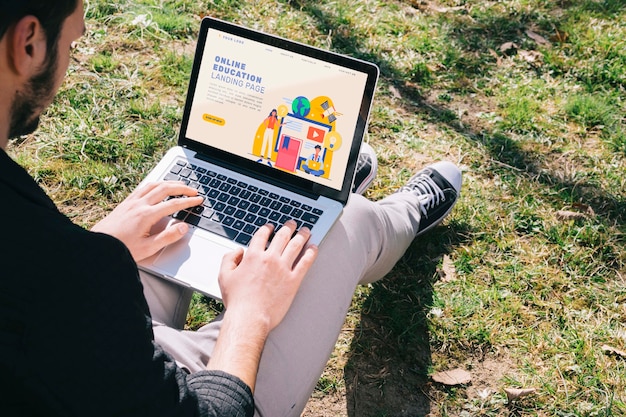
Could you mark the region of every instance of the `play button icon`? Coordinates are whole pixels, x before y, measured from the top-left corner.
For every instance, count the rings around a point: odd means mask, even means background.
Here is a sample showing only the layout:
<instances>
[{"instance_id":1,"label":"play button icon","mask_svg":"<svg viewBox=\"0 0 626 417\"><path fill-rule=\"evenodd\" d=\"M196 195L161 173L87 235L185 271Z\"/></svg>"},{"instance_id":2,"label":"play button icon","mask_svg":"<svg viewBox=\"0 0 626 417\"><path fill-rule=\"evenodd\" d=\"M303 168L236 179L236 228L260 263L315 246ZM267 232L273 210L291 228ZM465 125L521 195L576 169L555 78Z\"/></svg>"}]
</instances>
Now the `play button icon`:
<instances>
[{"instance_id":1,"label":"play button icon","mask_svg":"<svg viewBox=\"0 0 626 417\"><path fill-rule=\"evenodd\" d=\"M310 141L311 140L322 143L324 138L325 132L323 129L316 128L312 126L310 126L308 130L307 137Z\"/></svg>"}]
</instances>

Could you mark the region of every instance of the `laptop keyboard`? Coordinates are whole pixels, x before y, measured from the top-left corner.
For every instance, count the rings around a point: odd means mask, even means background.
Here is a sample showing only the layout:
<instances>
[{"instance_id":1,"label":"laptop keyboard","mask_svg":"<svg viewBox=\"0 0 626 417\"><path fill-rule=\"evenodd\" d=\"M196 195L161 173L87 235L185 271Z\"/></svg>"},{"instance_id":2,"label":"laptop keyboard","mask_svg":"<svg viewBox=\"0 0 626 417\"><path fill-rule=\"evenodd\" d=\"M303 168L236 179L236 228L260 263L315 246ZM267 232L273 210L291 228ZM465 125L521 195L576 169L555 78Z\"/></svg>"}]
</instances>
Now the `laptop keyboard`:
<instances>
[{"instance_id":1,"label":"laptop keyboard","mask_svg":"<svg viewBox=\"0 0 626 417\"><path fill-rule=\"evenodd\" d=\"M183 160L177 160L163 180L181 181L198 190L199 194L205 198L202 205L175 213L172 217L190 224L210 231L243 245L248 245L253 234L266 223L272 223L277 229L291 218L297 223L298 228L303 227L312 228L323 213L321 209L312 206L230 177L195 165Z\"/></svg>"}]
</instances>

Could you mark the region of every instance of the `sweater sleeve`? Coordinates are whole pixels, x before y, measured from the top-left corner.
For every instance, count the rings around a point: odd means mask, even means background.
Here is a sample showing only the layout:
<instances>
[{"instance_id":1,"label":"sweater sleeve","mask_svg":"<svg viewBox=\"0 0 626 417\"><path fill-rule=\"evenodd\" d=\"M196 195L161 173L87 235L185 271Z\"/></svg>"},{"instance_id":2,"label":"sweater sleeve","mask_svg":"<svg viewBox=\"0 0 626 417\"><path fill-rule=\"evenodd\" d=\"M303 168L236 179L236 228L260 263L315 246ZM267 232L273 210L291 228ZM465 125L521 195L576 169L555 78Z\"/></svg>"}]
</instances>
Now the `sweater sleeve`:
<instances>
[{"instance_id":1,"label":"sweater sleeve","mask_svg":"<svg viewBox=\"0 0 626 417\"><path fill-rule=\"evenodd\" d=\"M155 352L153 362L164 371L161 382L154 389L155 396L141 407L145 412L145 416L166 415L195 415L203 417L252 417L254 413L254 402L253 395L249 387L237 377L223 371L207 370L189 374L177 366L175 362L159 345L155 344ZM178 388L178 397L172 396L168 401L167 388L170 384L175 384Z\"/></svg>"},{"instance_id":2,"label":"sweater sleeve","mask_svg":"<svg viewBox=\"0 0 626 417\"><path fill-rule=\"evenodd\" d=\"M254 415L254 404L252 394L249 387L238 378L224 372L218 371L202 371L191 375L188 379L188 387L196 392L199 398L209 398L212 400L206 403L206 416L227 416L246 417Z\"/></svg>"},{"instance_id":3,"label":"sweater sleeve","mask_svg":"<svg viewBox=\"0 0 626 417\"><path fill-rule=\"evenodd\" d=\"M136 416L196 416L200 417L253 416L254 402L250 389L236 377L222 372L206 371L190 374L178 367L172 357L154 341L150 315L134 261L122 243L109 236L86 232L84 236L66 238L64 250L69 250L63 270L58 272L51 269L47 283L34 290L38 293L44 290L37 305L39 311L46 311L45 321L32 317L22 337L24 347L15 360L15 376L24 382L28 397L38 399L26 407L37 407L37 415Z\"/></svg>"},{"instance_id":4,"label":"sweater sleeve","mask_svg":"<svg viewBox=\"0 0 626 417\"><path fill-rule=\"evenodd\" d=\"M111 351L107 358L108 362L107 368L115 367L115 356L124 355L128 358L122 362L119 371L109 375L116 379L112 383L125 391L118 390L117 397L121 399L118 410L112 409L110 415L136 415L136 410L150 411L144 415L170 415L212 417L251 417L254 412L254 403L251 391L248 386L236 377L223 372L204 371L192 374L188 374L177 366L173 358L154 341L150 316L141 285L134 262L131 258L130 276L123 279L127 282L118 282L120 278L111 278L99 292L109 301L106 318L102 323L104 332L113 331L119 335L114 339L100 338L99 343L105 343ZM118 300L115 303L117 311L112 312L110 306L116 296ZM131 396L126 395L128 389L135 394ZM124 294L119 293L120 288L124 288Z\"/></svg>"}]
</instances>

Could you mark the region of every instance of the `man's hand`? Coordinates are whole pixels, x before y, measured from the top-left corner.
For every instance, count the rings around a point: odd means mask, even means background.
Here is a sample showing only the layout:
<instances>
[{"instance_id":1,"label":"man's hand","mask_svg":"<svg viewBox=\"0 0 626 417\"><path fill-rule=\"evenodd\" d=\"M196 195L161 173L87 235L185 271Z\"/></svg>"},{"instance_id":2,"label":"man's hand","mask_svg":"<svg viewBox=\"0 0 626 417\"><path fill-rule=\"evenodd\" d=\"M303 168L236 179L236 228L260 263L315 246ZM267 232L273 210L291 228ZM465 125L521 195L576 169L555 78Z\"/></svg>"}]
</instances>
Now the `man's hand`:
<instances>
[{"instance_id":1,"label":"man's hand","mask_svg":"<svg viewBox=\"0 0 626 417\"><path fill-rule=\"evenodd\" d=\"M175 242L187 233L189 227L183 223L179 223L170 227L155 227L161 219L178 211L202 204L203 198L197 196L197 190L175 181L154 182L138 189L132 193L106 217L93 227L92 231L109 234L121 240L129 249L135 261L139 261L152 255L167 245ZM183 196L188 198L175 198L164 201L169 196Z\"/></svg>"},{"instance_id":2,"label":"man's hand","mask_svg":"<svg viewBox=\"0 0 626 417\"><path fill-rule=\"evenodd\" d=\"M253 237L246 252L241 248L224 256L219 277L220 286L226 311L219 336L210 361L207 369L219 369L237 376L254 390L260 356L269 332L282 321L293 301L303 279L317 256L317 247L313 246L305 247L310 236L309 229L302 229L292 238L297 224L291 220L276 232L268 246L269 240L274 231L273 225L262 226Z\"/></svg>"},{"instance_id":3,"label":"man's hand","mask_svg":"<svg viewBox=\"0 0 626 417\"><path fill-rule=\"evenodd\" d=\"M220 283L224 304L227 310L244 311L266 320L270 331L283 319L304 277L317 255L317 248L313 246L309 247L302 252L310 236L310 231L304 227L292 238L297 224L291 220L276 232L268 247L268 242L274 231L273 225L262 226L253 237L246 252L240 249L224 256L220 272Z\"/></svg>"}]
</instances>

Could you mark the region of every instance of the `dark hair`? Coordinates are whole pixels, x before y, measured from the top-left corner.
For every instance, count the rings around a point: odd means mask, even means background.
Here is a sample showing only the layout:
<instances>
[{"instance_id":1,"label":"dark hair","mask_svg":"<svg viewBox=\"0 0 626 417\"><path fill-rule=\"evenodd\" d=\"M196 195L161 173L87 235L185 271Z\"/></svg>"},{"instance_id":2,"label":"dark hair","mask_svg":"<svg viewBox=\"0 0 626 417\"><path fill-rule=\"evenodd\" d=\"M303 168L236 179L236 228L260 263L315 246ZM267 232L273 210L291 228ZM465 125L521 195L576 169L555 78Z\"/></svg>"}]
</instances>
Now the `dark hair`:
<instances>
[{"instance_id":1,"label":"dark hair","mask_svg":"<svg viewBox=\"0 0 626 417\"><path fill-rule=\"evenodd\" d=\"M67 17L73 13L78 6L78 0L0 0L0 40L10 27L24 17L30 15L37 17L41 24L46 35L47 49L49 58L51 52L55 51L62 26Z\"/></svg>"}]
</instances>

